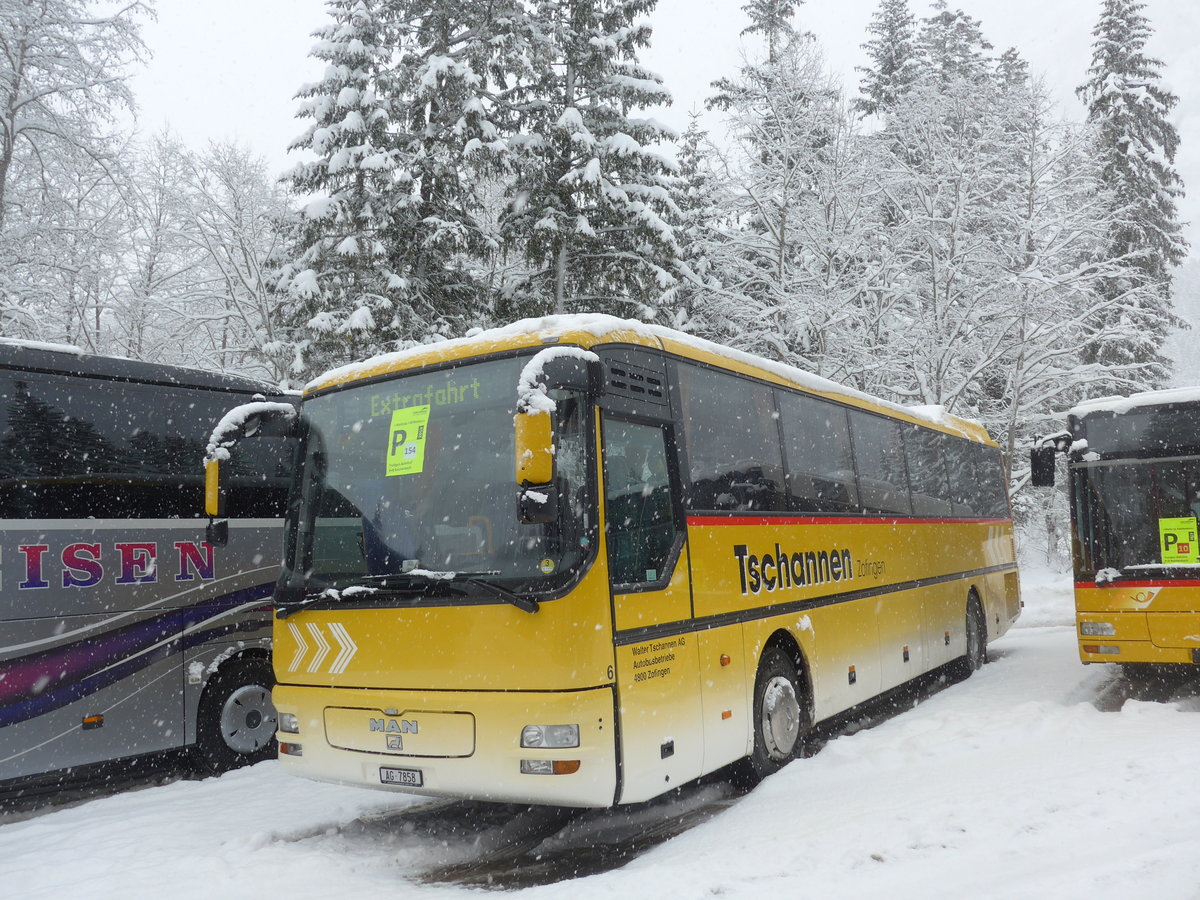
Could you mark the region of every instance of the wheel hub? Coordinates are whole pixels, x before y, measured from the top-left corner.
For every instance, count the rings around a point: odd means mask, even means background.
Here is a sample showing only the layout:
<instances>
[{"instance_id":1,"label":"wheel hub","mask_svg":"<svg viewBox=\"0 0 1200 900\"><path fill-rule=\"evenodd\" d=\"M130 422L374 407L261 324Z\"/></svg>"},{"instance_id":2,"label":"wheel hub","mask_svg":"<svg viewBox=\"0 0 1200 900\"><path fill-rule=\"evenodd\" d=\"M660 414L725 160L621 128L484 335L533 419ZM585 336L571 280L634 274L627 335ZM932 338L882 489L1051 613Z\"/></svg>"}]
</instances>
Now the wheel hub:
<instances>
[{"instance_id":1,"label":"wheel hub","mask_svg":"<svg viewBox=\"0 0 1200 900\"><path fill-rule=\"evenodd\" d=\"M233 692L222 707L220 722L220 728L223 739L230 749L241 754L249 754L263 747L273 736L276 729L276 717L269 690L259 685L246 685Z\"/></svg>"},{"instance_id":2,"label":"wheel hub","mask_svg":"<svg viewBox=\"0 0 1200 900\"><path fill-rule=\"evenodd\" d=\"M778 675L771 678L765 688L762 706L761 729L767 754L772 760L783 760L790 758L795 748L800 729L801 713L795 689L790 680Z\"/></svg>"}]
</instances>

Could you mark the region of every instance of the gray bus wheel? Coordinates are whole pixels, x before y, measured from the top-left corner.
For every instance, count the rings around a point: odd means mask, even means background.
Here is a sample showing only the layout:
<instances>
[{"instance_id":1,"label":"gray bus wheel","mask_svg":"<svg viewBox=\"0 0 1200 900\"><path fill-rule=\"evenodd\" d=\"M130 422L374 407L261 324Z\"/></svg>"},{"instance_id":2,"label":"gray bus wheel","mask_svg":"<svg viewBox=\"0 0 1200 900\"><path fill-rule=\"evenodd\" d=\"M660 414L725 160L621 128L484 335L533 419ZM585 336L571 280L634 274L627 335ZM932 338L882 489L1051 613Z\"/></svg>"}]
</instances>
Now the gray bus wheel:
<instances>
[{"instance_id":1,"label":"gray bus wheel","mask_svg":"<svg viewBox=\"0 0 1200 900\"><path fill-rule=\"evenodd\" d=\"M735 783L746 788L752 787L764 778L780 769L800 752L804 734L810 724L807 700L799 685L795 666L788 654L778 647L769 647L760 660L755 683L753 714L754 745L752 754L735 765L733 773Z\"/></svg>"},{"instance_id":2,"label":"gray bus wheel","mask_svg":"<svg viewBox=\"0 0 1200 900\"><path fill-rule=\"evenodd\" d=\"M953 663L955 674L961 678L966 678L986 664L986 649L987 633L986 620L978 597L972 592L968 597L965 620L966 650L965 654Z\"/></svg>"},{"instance_id":3,"label":"gray bus wheel","mask_svg":"<svg viewBox=\"0 0 1200 900\"><path fill-rule=\"evenodd\" d=\"M201 768L208 773L213 774L272 758L276 755L276 713L270 697L274 679L270 664L266 660L251 658L225 664L210 679L201 697L197 718L196 754Z\"/></svg>"}]
</instances>

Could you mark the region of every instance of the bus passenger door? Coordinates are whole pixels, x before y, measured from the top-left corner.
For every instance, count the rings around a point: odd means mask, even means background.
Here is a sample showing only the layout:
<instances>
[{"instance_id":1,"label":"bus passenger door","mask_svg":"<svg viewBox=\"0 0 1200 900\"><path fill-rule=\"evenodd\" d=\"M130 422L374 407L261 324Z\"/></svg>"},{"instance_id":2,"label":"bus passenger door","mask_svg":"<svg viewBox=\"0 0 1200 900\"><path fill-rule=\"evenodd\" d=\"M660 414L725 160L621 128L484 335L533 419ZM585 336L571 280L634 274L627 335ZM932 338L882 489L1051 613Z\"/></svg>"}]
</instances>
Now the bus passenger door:
<instances>
[{"instance_id":1,"label":"bus passenger door","mask_svg":"<svg viewBox=\"0 0 1200 900\"><path fill-rule=\"evenodd\" d=\"M660 425L620 420L605 414L602 426L604 460L605 536L614 610L620 738L620 803L646 800L700 775L703 758L699 672L695 637L690 630L692 616L689 561L670 429Z\"/></svg>"}]
</instances>

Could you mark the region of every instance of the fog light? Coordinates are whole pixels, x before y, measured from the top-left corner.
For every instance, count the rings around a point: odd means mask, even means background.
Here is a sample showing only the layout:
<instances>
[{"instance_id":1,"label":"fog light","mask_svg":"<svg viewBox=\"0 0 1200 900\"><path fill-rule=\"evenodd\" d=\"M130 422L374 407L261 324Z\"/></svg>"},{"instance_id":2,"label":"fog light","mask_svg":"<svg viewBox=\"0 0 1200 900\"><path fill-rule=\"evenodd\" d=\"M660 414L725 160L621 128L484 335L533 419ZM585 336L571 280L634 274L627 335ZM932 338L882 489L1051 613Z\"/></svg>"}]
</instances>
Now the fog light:
<instances>
[{"instance_id":1,"label":"fog light","mask_svg":"<svg viewBox=\"0 0 1200 900\"><path fill-rule=\"evenodd\" d=\"M579 727L576 723L571 725L528 725L523 728L521 735L521 748L573 748L579 746Z\"/></svg>"},{"instance_id":2,"label":"fog light","mask_svg":"<svg viewBox=\"0 0 1200 900\"><path fill-rule=\"evenodd\" d=\"M1104 655L1120 655L1120 647L1108 645L1083 645L1084 652L1093 654Z\"/></svg>"},{"instance_id":3,"label":"fog light","mask_svg":"<svg viewBox=\"0 0 1200 900\"><path fill-rule=\"evenodd\" d=\"M282 733L299 734L298 716L290 713L279 713L277 719L278 727L278 731Z\"/></svg>"},{"instance_id":4,"label":"fog light","mask_svg":"<svg viewBox=\"0 0 1200 900\"><path fill-rule=\"evenodd\" d=\"M521 774L538 775L566 775L573 774L579 771L581 764L580 760L521 760L520 765Z\"/></svg>"},{"instance_id":5,"label":"fog light","mask_svg":"<svg viewBox=\"0 0 1200 900\"><path fill-rule=\"evenodd\" d=\"M280 753L282 755L288 755L297 757L302 756L302 747L300 744L292 743L285 743L281 742L279 745Z\"/></svg>"},{"instance_id":6,"label":"fog light","mask_svg":"<svg viewBox=\"0 0 1200 900\"><path fill-rule=\"evenodd\" d=\"M1106 622L1082 622L1080 625L1080 633L1085 636L1115 636L1116 632L1115 627L1112 623Z\"/></svg>"}]
</instances>

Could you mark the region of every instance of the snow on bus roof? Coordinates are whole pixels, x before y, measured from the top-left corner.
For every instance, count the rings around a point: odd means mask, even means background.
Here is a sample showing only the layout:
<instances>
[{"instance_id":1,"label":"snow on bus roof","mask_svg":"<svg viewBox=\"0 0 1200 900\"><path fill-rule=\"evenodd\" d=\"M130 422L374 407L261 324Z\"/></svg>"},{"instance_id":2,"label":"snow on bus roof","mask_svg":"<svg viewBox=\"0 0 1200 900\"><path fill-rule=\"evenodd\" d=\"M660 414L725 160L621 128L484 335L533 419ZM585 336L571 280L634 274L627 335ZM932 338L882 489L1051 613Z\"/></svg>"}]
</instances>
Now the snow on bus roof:
<instances>
[{"instance_id":1,"label":"snow on bus roof","mask_svg":"<svg viewBox=\"0 0 1200 900\"><path fill-rule=\"evenodd\" d=\"M519 337L547 338L571 332L588 334L599 340L619 332L632 332L683 345L772 373L801 387L827 395L863 401L931 423L977 441L982 425L946 412L942 406L903 406L859 391L790 365L774 361L659 325L597 313L586 314L556 315L520 320L511 324L469 334L465 337L416 346L402 351L384 354L329 370L307 384L305 392L400 367L407 362L433 352L443 353L492 343L498 345Z\"/></svg>"},{"instance_id":2,"label":"snow on bus roof","mask_svg":"<svg viewBox=\"0 0 1200 900\"><path fill-rule=\"evenodd\" d=\"M84 355L86 351L75 345L55 343L9 338L0 338L0 345L63 353L68 353L76 355Z\"/></svg>"},{"instance_id":3,"label":"snow on bus roof","mask_svg":"<svg viewBox=\"0 0 1200 900\"><path fill-rule=\"evenodd\" d=\"M1127 397L1111 396L1084 401L1068 411L1068 415L1079 417L1099 412L1110 412L1116 414L1122 414L1141 407L1178 403L1193 403L1200 402L1200 387L1183 387L1162 390L1135 393Z\"/></svg>"}]
</instances>

